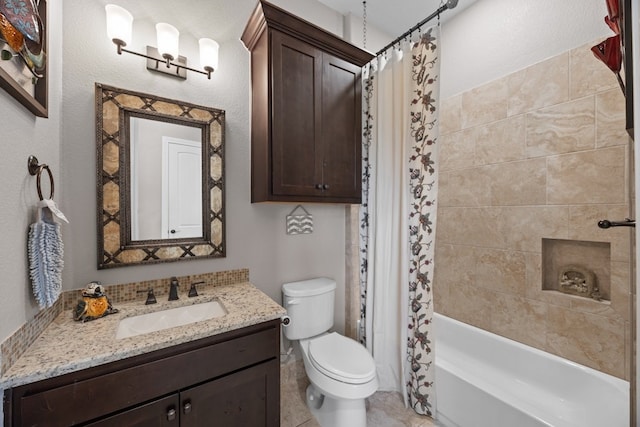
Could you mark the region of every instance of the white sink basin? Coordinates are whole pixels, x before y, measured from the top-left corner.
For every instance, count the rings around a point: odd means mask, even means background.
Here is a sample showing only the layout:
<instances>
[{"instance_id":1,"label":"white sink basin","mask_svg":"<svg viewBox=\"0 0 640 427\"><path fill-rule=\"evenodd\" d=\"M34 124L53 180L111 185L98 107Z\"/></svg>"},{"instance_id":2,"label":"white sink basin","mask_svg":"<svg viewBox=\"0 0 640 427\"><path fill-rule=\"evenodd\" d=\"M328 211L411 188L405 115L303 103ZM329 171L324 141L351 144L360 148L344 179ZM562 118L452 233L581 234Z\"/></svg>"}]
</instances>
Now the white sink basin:
<instances>
[{"instance_id":1,"label":"white sink basin","mask_svg":"<svg viewBox=\"0 0 640 427\"><path fill-rule=\"evenodd\" d=\"M209 302L173 308L125 318L120 321L116 333L116 339L120 339L139 335L157 331L223 316L228 312L220 301L215 300Z\"/></svg>"}]
</instances>

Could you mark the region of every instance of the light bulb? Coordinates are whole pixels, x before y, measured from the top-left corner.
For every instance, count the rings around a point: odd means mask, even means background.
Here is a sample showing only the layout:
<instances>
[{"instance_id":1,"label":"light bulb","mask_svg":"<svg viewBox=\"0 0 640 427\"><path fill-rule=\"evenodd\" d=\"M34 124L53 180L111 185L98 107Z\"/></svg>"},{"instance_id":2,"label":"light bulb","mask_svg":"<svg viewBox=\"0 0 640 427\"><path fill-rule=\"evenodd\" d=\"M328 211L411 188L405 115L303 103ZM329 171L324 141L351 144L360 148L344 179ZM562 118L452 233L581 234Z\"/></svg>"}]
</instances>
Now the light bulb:
<instances>
[{"instance_id":1,"label":"light bulb","mask_svg":"<svg viewBox=\"0 0 640 427\"><path fill-rule=\"evenodd\" d=\"M156 25L158 48L159 53L167 60L173 60L177 58L179 53L179 31L172 25L165 23L158 23Z\"/></svg>"},{"instance_id":2,"label":"light bulb","mask_svg":"<svg viewBox=\"0 0 640 427\"><path fill-rule=\"evenodd\" d=\"M218 66L219 50L219 44L215 41L211 39L205 38L199 39L200 62L201 66L207 71L213 71L217 70Z\"/></svg>"},{"instance_id":3,"label":"light bulb","mask_svg":"<svg viewBox=\"0 0 640 427\"><path fill-rule=\"evenodd\" d=\"M109 4L105 6L107 22L107 33L110 40L117 44L120 44L124 46L131 43L132 35L132 28L133 16L125 9L119 6L113 4Z\"/></svg>"}]
</instances>

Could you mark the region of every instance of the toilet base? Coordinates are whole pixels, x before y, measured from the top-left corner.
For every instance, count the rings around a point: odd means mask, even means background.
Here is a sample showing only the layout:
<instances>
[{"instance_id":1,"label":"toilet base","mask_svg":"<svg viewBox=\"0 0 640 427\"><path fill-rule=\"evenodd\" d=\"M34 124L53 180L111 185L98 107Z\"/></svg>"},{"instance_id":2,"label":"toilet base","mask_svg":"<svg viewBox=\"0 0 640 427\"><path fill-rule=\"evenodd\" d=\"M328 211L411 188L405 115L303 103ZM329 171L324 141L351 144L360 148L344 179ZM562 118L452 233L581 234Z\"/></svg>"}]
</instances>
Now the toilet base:
<instances>
[{"instance_id":1,"label":"toilet base","mask_svg":"<svg viewBox=\"0 0 640 427\"><path fill-rule=\"evenodd\" d=\"M366 412L365 399L336 399L327 395L323 395L312 383L307 387L306 396L307 406L321 427L366 427Z\"/></svg>"}]
</instances>

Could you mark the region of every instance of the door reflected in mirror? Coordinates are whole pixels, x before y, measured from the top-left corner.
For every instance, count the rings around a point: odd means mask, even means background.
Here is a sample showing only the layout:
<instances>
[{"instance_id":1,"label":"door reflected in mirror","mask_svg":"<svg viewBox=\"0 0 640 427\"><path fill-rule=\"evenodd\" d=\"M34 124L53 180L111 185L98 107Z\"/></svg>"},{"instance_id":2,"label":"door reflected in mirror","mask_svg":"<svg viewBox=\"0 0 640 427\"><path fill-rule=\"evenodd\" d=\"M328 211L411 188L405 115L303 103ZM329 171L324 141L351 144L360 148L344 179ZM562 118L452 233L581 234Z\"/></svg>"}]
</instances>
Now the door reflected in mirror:
<instances>
[{"instance_id":1,"label":"door reflected in mirror","mask_svg":"<svg viewBox=\"0 0 640 427\"><path fill-rule=\"evenodd\" d=\"M131 241L170 239L195 238L203 236L202 183L202 132L201 128L136 117L130 118L131 197Z\"/></svg>"}]
</instances>

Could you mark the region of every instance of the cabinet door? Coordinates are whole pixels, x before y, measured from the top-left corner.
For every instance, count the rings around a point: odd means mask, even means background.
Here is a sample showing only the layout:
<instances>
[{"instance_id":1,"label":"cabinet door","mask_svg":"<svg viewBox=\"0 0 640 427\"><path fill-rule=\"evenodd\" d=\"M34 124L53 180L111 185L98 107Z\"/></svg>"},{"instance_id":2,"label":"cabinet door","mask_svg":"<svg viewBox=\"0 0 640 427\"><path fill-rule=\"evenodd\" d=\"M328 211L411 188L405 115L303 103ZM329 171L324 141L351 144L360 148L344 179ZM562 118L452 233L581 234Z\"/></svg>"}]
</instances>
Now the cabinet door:
<instances>
[{"instance_id":1,"label":"cabinet door","mask_svg":"<svg viewBox=\"0 0 640 427\"><path fill-rule=\"evenodd\" d=\"M279 360L275 359L181 392L181 427L274 427L279 426Z\"/></svg>"},{"instance_id":2,"label":"cabinet door","mask_svg":"<svg viewBox=\"0 0 640 427\"><path fill-rule=\"evenodd\" d=\"M172 426L176 427L180 425L180 416L178 409L179 400L178 393L131 409L121 413L86 425L86 427L120 427L124 426L131 427L167 427Z\"/></svg>"},{"instance_id":3,"label":"cabinet door","mask_svg":"<svg viewBox=\"0 0 640 427\"><path fill-rule=\"evenodd\" d=\"M323 70L322 116L323 120L322 132L323 150L323 175L322 180L324 197L345 198L352 203L359 203L361 199L361 154L362 132L361 125L362 121L361 100L361 68L346 61L334 57L324 53Z\"/></svg>"},{"instance_id":4,"label":"cabinet door","mask_svg":"<svg viewBox=\"0 0 640 427\"><path fill-rule=\"evenodd\" d=\"M272 171L272 192L274 196L308 196L321 195L322 176L321 137L321 108L322 52L316 48L278 31L271 31L272 60L272 129L271 163Z\"/></svg>"}]
</instances>

